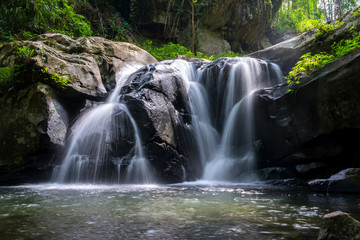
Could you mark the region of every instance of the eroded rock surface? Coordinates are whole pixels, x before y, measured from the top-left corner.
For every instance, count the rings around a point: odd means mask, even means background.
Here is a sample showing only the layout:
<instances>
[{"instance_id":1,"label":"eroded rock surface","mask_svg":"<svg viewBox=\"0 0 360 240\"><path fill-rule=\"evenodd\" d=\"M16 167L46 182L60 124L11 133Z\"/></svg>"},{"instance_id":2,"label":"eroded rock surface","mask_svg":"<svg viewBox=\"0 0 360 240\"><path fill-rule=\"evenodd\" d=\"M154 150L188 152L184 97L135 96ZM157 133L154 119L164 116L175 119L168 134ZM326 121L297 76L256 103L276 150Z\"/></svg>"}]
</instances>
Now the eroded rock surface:
<instances>
[{"instance_id":1,"label":"eroded rock surface","mask_svg":"<svg viewBox=\"0 0 360 240\"><path fill-rule=\"evenodd\" d=\"M63 145L69 124L76 118L89 100L102 101L115 86L115 74L124 67L132 64L145 65L156 62L156 59L145 51L129 43L114 42L102 38L94 37L73 39L63 34L45 34L28 41L14 42L0 47L0 67L13 67L24 64L20 74L22 83L18 86L8 89L0 99L0 161L1 171L0 184L12 184L36 181L47 179L51 168L50 164L57 149ZM49 76L68 76L70 82L65 90L57 87L56 83L43 79L45 73ZM33 54L26 56L16 53L22 47L33 50Z\"/></svg>"}]
</instances>

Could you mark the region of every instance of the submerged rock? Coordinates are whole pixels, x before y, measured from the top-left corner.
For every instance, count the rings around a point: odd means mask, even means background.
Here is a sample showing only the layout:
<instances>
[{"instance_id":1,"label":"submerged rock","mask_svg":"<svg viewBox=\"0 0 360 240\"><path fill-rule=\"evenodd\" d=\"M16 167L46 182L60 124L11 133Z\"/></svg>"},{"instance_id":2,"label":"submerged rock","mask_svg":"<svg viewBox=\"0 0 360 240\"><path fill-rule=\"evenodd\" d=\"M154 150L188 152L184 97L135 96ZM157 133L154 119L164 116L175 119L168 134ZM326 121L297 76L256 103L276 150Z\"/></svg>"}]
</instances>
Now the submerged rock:
<instances>
[{"instance_id":1,"label":"submerged rock","mask_svg":"<svg viewBox=\"0 0 360 240\"><path fill-rule=\"evenodd\" d=\"M349 214L339 211L338 211L327 214L323 216L321 228L317 240L351 240L360 239L360 222L353 218Z\"/></svg>"}]
</instances>

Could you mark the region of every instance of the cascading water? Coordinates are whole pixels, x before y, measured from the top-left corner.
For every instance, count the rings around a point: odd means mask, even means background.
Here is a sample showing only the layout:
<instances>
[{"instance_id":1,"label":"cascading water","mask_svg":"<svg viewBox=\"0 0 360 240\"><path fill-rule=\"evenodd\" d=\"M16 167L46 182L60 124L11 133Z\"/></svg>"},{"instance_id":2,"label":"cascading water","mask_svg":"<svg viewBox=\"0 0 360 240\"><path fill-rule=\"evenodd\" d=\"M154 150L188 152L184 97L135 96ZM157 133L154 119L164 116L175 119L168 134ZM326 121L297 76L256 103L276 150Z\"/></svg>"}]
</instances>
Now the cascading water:
<instances>
[{"instance_id":1,"label":"cascading water","mask_svg":"<svg viewBox=\"0 0 360 240\"><path fill-rule=\"evenodd\" d=\"M190 126L196 146L190 146L195 149L190 151L190 160L200 164L195 164L200 170L205 180L230 181L252 181L257 179L254 173L256 158L255 160L253 120L253 93L258 89L272 86L281 82L281 72L277 65L252 58L223 58L197 68L196 65L182 60L167 61L159 64L159 71L169 67L175 70L173 74L179 75L188 94L188 105L191 116ZM144 154L139 130L134 119L125 104L120 101L120 90L124 82L137 68L132 67L127 71L122 70L117 79L117 85L114 91L105 103L95 107L81 116L71 129L71 133L62 164L54 169L53 180L57 182L128 183L149 183L154 181L154 171ZM181 166L182 178L186 180L187 174L184 165ZM136 74L146 74L153 68L146 68Z\"/></svg>"},{"instance_id":2,"label":"cascading water","mask_svg":"<svg viewBox=\"0 0 360 240\"><path fill-rule=\"evenodd\" d=\"M253 181L257 179L254 173L255 165L255 154L253 146L254 135L253 124L253 102L252 97L254 92L258 89L272 86L282 82L282 76L280 68L274 64L250 58L230 58L217 60L211 66L207 65L196 70L184 62L172 64L181 71L187 73L184 78L188 83L190 87L189 92L189 102L192 119L192 125L194 137L196 141L198 151L195 157L200 160L203 171L203 179L208 180L214 180L227 181L231 180L242 181ZM220 65L221 71L214 70L219 67Z\"/></svg>"},{"instance_id":3,"label":"cascading water","mask_svg":"<svg viewBox=\"0 0 360 240\"><path fill-rule=\"evenodd\" d=\"M82 115L71 128L71 132L64 156L62 164L54 168L52 180L61 183L65 182L110 183L118 183L122 182L129 183L149 183L153 182L153 173L150 165L143 152L140 134L136 123L126 105L120 102L119 91L123 84L130 74L142 66L130 65L125 65L116 77L117 81L115 89L106 102L91 109Z\"/></svg>"}]
</instances>

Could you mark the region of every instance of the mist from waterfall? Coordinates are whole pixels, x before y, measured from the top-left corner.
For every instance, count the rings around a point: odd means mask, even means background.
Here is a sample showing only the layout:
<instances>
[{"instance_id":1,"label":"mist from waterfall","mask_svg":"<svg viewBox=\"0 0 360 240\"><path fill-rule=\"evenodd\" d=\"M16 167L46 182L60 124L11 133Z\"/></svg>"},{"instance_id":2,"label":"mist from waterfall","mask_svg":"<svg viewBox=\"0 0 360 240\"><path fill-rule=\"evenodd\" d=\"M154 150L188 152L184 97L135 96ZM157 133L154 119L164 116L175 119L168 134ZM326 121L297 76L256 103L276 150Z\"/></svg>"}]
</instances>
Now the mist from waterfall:
<instances>
[{"instance_id":1,"label":"mist from waterfall","mask_svg":"<svg viewBox=\"0 0 360 240\"><path fill-rule=\"evenodd\" d=\"M154 181L153 171L144 153L139 130L135 121L125 104L121 103L119 93L122 86L128 77L143 65L128 64L122 67L121 71L116 74L116 87L105 103L101 104L86 111L80 116L71 128L61 165L54 168L52 176L52 181L59 183L149 183ZM116 146L115 142L120 143Z\"/></svg>"}]
</instances>

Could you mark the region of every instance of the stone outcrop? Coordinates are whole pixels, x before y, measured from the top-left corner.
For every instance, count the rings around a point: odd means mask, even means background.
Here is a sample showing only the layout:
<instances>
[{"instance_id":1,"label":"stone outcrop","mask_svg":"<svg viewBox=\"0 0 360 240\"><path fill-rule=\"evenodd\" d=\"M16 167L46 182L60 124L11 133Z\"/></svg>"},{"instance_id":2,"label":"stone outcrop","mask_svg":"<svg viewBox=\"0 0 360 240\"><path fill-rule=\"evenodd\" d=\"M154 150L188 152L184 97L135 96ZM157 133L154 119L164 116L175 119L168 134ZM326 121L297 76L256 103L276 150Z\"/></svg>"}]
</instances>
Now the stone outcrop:
<instances>
[{"instance_id":1,"label":"stone outcrop","mask_svg":"<svg viewBox=\"0 0 360 240\"><path fill-rule=\"evenodd\" d=\"M360 222L355 219L348 214L340 211L336 211L325 215L322 220L322 223L319 234L317 240L331 240L360 239Z\"/></svg>"},{"instance_id":2,"label":"stone outcrop","mask_svg":"<svg viewBox=\"0 0 360 240\"><path fill-rule=\"evenodd\" d=\"M48 178L51 162L56 150L63 145L69 124L79 115L81 109L85 108L89 101L102 101L107 94L115 85L115 73L124 67L133 64L146 65L157 61L145 51L131 44L116 42L96 37L73 39L67 36L59 34L45 34L28 41L10 43L0 48L0 67L13 67L24 63L23 57L16 53L19 47L27 47L35 52L26 57L25 72L20 73L23 80L21 84L4 92L4 95L0 97L0 170L0 184L12 184L30 181L40 181ZM71 81L66 89L57 89L56 84L42 79L44 71L49 76L62 76L67 75Z\"/></svg>"},{"instance_id":3,"label":"stone outcrop","mask_svg":"<svg viewBox=\"0 0 360 240\"><path fill-rule=\"evenodd\" d=\"M285 167L295 172L294 177L299 177L307 179L320 178L326 178L339 171L346 168L360 167L358 159L359 149L355 140L360 132L360 98L358 92L360 88L359 80L360 74L360 49L355 49L350 53L320 69L302 80L302 84L292 93L288 92L289 86L283 85L258 91L255 98L257 139L259 152L259 167Z\"/></svg>"}]
</instances>

